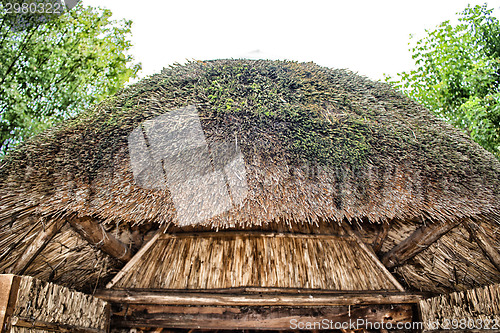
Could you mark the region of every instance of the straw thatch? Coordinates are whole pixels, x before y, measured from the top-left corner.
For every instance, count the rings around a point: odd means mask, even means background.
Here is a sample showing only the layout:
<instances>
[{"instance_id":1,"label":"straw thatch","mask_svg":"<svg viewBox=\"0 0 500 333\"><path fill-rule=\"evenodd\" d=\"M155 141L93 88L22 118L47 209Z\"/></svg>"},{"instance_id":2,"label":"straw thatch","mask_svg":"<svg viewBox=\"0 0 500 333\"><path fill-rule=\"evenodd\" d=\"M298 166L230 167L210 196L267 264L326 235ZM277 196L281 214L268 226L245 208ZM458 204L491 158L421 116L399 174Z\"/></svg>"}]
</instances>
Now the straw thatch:
<instances>
[{"instance_id":1,"label":"straw thatch","mask_svg":"<svg viewBox=\"0 0 500 333\"><path fill-rule=\"evenodd\" d=\"M91 217L104 229L135 252L144 245L156 230L168 226L167 233L231 231L238 232L259 231L338 235L337 225L351 222L364 241L383 255L425 224L459 222L465 219L480 221L499 249L500 193L500 162L461 132L439 120L425 109L384 84L374 82L345 70L334 70L307 63L279 61L218 60L171 67L126 89L83 114L26 142L2 161L0 173L0 271L11 271L39 234L59 223L79 217ZM249 237L221 239L212 235L208 238L160 239L119 283L120 287L141 286L171 288L227 287L248 284L350 290L393 288L374 269L373 260L352 250L350 241L298 238L255 238ZM396 270L410 289L436 292L460 290L476 285L500 281L498 272L475 242L469 240L462 227L458 227ZM122 264L99 250L99 244L89 245L70 225L65 225L22 272L90 292L108 282ZM133 173L140 163L134 164L131 154L141 155L141 146L130 145L130 137L145 135L154 120L174 117L179 109L193 110L201 125L189 127L192 133L202 132L207 147L191 150L174 163L168 162L175 149L163 156L165 179L149 178L162 168L152 162L149 175ZM225 174L226 184L210 194L203 186L196 192L173 192L169 182L188 166L194 166L198 160L210 160L216 176L222 175L225 163L240 163L246 177L242 181L239 174ZM193 219L180 220L177 202L195 197L221 199L228 187L231 195L225 210L214 210L213 216L192 208ZM243 258L254 259L256 272L246 275L241 273ZM169 279L170 269L184 271L182 282ZM154 276L143 277L143 272L150 269L163 272L161 282ZM330 269L339 273L346 269L346 282L326 273ZM218 148L232 146L229 156L218 157ZM278 280L265 265L280 266ZM205 183L211 183L210 172L199 169ZM387 228L387 237L380 237L382 228ZM221 266L222 259L234 266ZM272 248L264 255L255 253Z\"/></svg>"},{"instance_id":2,"label":"straw thatch","mask_svg":"<svg viewBox=\"0 0 500 333\"><path fill-rule=\"evenodd\" d=\"M416 256L405 265L397 269L398 273L403 276L409 284L421 290L445 293L451 290L461 290L461 291L496 282L500 282L500 273L484 254L471 238L469 232L463 227L457 227L442 237L427 249ZM487 226L489 233L496 242L496 248L500 250L500 224Z\"/></svg>"},{"instance_id":3,"label":"straw thatch","mask_svg":"<svg viewBox=\"0 0 500 333\"><path fill-rule=\"evenodd\" d=\"M43 282L28 276L21 277L14 309L10 320L13 324L12 329L13 332L21 332L26 331L32 333L42 326L58 327L59 324L72 332L71 328L96 330L94 332L106 332L108 327L108 318L109 314L108 305L106 302L96 298L55 284Z\"/></svg>"},{"instance_id":4,"label":"straw thatch","mask_svg":"<svg viewBox=\"0 0 500 333\"><path fill-rule=\"evenodd\" d=\"M398 290L352 239L337 236L287 235L252 234L244 235L205 235L201 233L194 236L167 236L156 243L137 265L118 282L114 287L141 288L184 289L215 289L245 287L297 288L336 290Z\"/></svg>"},{"instance_id":5,"label":"straw thatch","mask_svg":"<svg viewBox=\"0 0 500 333\"><path fill-rule=\"evenodd\" d=\"M186 105L196 105L208 143L236 136L245 160L249 189L249 195L244 205L203 223L216 227L261 224L280 218L289 221L314 221L324 218L339 222L344 219L367 218L373 222L424 216L440 221L499 211L499 162L458 131L438 120L418 105L382 84L375 83L346 71L326 69L309 63L254 61L216 61L175 67L133 86L72 121L67 122L27 143L7 158L2 167L2 211L10 215L34 205L41 214L66 214L73 212L101 218L103 222L137 224L149 222L168 223L173 217L173 205L166 191L150 191L134 185L129 163L127 135L144 121Z\"/></svg>"},{"instance_id":6,"label":"straw thatch","mask_svg":"<svg viewBox=\"0 0 500 333\"><path fill-rule=\"evenodd\" d=\"M471 330L486 331L491 330L496 331L500 329L500 285L496 284L487 286L435 297L420 301L420 306L424 331L441 330Z\"/></svg>"}]
</instances>

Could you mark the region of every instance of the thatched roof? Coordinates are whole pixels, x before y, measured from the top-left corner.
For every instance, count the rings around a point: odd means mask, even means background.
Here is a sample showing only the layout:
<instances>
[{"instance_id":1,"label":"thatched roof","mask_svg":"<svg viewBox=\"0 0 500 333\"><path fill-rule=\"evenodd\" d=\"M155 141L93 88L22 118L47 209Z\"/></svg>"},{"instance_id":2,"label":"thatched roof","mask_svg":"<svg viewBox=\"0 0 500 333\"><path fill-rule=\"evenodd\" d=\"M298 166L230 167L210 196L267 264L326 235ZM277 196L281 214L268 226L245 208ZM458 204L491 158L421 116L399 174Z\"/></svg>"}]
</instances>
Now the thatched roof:
<instances>
[{"instance_id":1,"label":"thatched roof","mask_svg":"<svg viewBox=\"0 0 500 333\"><path fill-rule=\"evenodd\" d=\"M127 136L144 121L184 106L196 105L208 143L236 137L244 157L249 187L248 197L243 205L202 223L217 227L260 224L277 219L312 223L323 217L340 223L343 219L366 218L373 222L424 217L441 221L490 213L500 214L499 162L460 132L438 120L425 109L381 83L375 83L344 70L332 70L309 63L304 64L274 61L224 61L196 62L168 69L127 89L78 117L29 141L5 160L1 169L2 212L14 213L32 206L42 215L64 215L72 212L99 217L103 221L136 224L153 221L163 224L174 220L173 204L166 191L152 191L135 186L130 166Z\"/></svg>"},{"instance_id":2,"label":"thatched roof","mask_svg":"<svg viewBox=\"0 0 500 333\"><path fill-rule=\"evenodd\" d=\"M382 255L427 223L460 223L464 221L476 221L492 232L494 246L499 247L500 195L500 162L462 133L433 116L429 111L382 83L373 82L346 70L334 70L307 63L281 61L217 60L171 67L126 89L83 114L29 140L3 160L0 175L0 271L9 271L45 226L66 218L90 216L135 253L162 226L168 226L167 232L241 230L311 233L348 221L354 224L366 243L379 245L377 251ZM397 268L402 280L415 289L434 291L461 289L498 280L498 272L477 245L468 243L468 236L455 229L444 237ZM110 280L120 266L119 262L83 241L73 227L66 225L22 270L27 274L88 290ZM188 117L185 134L202 133L206 144L199 144L181 157L172 146L153 141L151 129L174 119L178 125L182 109ZM177 248L170 246L171 240L161 239L145 252L147 258L136 266L138 272L146 267L148 262L168 258L172 260L190 253L195 257L218 252L216 237L209 236L213 241L204 254L194 254L203 247L194 240ZM187 166L195 168L203 160L210 161L215 176L201 167L193 175L208 175L186 191L187 178L176 184L170 183ZM360 261L346 260L360 280L344 288L363 289L371 275L371 260L359 256ZM231 253L244 248L288 246L291 252L301 241L268 240L269 244L246 238L246 246L224 243ZM206 214L205 207L183 211L178 202L191 203L205 198L225 207ZM147 163L149 146L163 145L163 156ZM336 289L343 284L309 279L309 285ZM351 240L335 243L341 256L348 255ZM290 277L308 265L296 258L289 271ZM214 193L212 184L220 174L225 184ZM383 238L373 224L390 224ZM131 270L125 278L134 284L140 280ZM470 265L482 261L486 263L469 275ZM437 263L432 259L440 250L447 259ZM390 288L382 280L373 284L374 289ZM319 240L313 244L322 250L330 242ZM314 262L324 264L320 251ZM298 282L290 278L290 286L298 287ZM217 152L230 150L229 154L219 156ZM226 192L230 201L221 203ZM205 269L220 272L214 265ZM233 170L245 170L242 175Z\"/></svg>"}]
</instances>

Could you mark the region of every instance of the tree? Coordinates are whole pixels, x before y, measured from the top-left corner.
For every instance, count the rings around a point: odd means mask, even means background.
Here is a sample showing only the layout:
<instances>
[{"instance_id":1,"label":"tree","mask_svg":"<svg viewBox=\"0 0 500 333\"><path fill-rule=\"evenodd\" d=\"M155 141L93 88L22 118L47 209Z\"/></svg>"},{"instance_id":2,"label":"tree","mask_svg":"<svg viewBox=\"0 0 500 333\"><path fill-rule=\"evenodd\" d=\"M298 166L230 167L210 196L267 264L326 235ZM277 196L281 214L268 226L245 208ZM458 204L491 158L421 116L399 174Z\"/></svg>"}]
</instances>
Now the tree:
<instances>
[{"instance_id":1,"label":"tree","mask_svg":"<svg viewBox=\"0 0 500 333\"><path fill-rule=\"evenodd\" d=\"M459 14L459 22L456 26L446 20L433 31L426 30L427 35L418 41L410 50L416 65L416 70L399 73L397 78L385 77L387 81L447 121L469 134L471 138L500 159L500 25L498 19L491 15L493 10L484 5L467 8Z\"/></svg>"},{"instance_id":2,"label":"tree","mask_svg":"<svg viewBox=\"0 0 500 333\"><path fill-rule=\"evenodd\" d=\"M0 6L0 155L4 154L15 145L30 136L49 127L62 120L73 116L121 88L131 77L135 77L140 69L140 64L133 64L133 58L127 53L132 45L129 40L131 21L115 21L110 19L111 11L99 8L85 7L80 4L72 10L44 24L35 24L24 30L14 29L9 24L7 15Z\"/></svg>"}]
</instances>

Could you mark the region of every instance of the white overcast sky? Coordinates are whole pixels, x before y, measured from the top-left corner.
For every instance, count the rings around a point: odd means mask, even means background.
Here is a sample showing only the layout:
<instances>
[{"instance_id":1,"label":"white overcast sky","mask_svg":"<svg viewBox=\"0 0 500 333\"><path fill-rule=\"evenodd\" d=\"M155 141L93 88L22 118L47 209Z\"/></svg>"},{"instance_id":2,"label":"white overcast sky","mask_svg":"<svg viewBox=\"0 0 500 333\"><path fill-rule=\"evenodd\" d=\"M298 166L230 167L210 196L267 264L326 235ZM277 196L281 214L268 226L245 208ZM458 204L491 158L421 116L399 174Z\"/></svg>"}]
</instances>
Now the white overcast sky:
<instances>
[{"instance_id":1,"label":"white overcast sky","mask_svg":"<svg viewBox=\"0 0 500 333\"><path fill-rule=\"evenodd\" d=\"M393 74L410 69L413 64L408 49L409 35L422 36L426 29L432 29L442 21L457 19L455 13L463 10L468 5L483 5L486 1L445 0L394 0L292 1L254 0L250 1L166 0L82 0L84 4L103 7L111 9L116 19L124 18L133 20L132 53L137 61L142 62L143 68L140 77L159 72L164 67L175 62L183 63L188 59L204 60L222 58L255 58L286 59L302 61L313 61L319 65L336 68L347 68L373 79L382 79L384 73ZM500 15L500 0L486 2L490 8L495 8L495 17Z\"/></svg>"}]
</instances>

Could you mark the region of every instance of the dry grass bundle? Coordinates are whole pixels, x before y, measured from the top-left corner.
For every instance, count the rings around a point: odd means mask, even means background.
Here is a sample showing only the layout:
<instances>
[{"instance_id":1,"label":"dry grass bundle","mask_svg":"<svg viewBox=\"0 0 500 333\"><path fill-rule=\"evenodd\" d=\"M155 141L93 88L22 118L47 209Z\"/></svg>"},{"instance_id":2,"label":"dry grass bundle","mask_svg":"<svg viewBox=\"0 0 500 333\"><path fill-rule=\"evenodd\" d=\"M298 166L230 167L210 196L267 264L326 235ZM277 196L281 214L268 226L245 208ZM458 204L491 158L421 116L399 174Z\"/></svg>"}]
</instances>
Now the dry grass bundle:
<instances>
[{"instance_id":1,"label":"dry grass bundle","mask_svg":"<svg viewBox=\"0 0 500 333\"><path fill-rule=\"evenodd\" d=\"M330 235L321 235L227 232L229 233L209 233L209 237L202 233L191 235L166 235L156 243L137 265L114 286L118 288L210 289L252 286L260 287L305 288L335 290L395 290L396 288L365 253L360 249L356 242L348 238Z\"/></svg>"},{"instance_id":2,"label":"dry grass bundle","mask_svg":"<svg viewBox=\"0 0 500 333\"><path fill-rule=\"evenodd\" d=\"M433 326L432 329L441 329L462 328L479 329L483 328L488 329L497 329L500 322L500 284L495 284L479 288L471 289L466 291L456 292L420 301L419 305L421 311L422 321L427 324L438 323L440 326ZM461 323L464 326L460 327Z\"/></svg>"},{"instance_id":3,"label":"dry grass bundle","mask_svg":"<svg viewBox=\"0 0 500 333\"><path fill-rule=\"evenodd\" d=\"M108 314L106 302L86 294L80 293L58 285L41 281L27 276L23 276L19 287L16 304L13 314L13 319L18 321L21 320L27 322L39 322L87 328L92 328L104 331L107 329L107 318Z\"/></svg>"}]
</instances>

